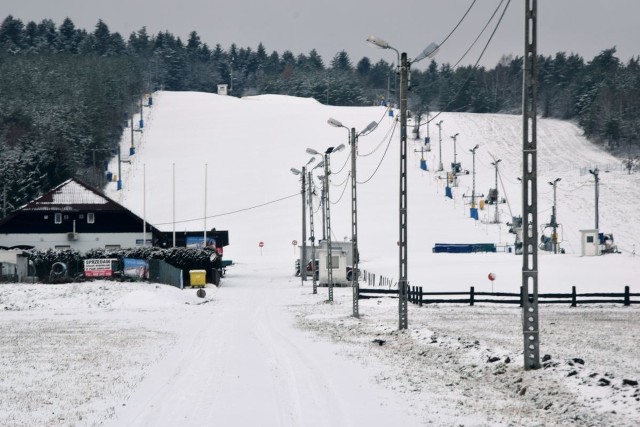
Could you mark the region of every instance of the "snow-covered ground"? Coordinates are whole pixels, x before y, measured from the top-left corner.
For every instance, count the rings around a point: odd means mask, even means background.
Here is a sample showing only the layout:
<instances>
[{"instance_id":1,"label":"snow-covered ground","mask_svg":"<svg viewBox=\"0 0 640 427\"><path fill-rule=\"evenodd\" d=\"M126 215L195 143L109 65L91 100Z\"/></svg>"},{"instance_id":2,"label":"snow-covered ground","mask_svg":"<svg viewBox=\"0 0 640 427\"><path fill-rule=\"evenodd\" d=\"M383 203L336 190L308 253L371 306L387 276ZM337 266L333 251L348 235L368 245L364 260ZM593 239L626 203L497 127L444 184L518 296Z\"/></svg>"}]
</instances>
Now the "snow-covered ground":
<instances>
[{"instance_id":1,"label":"snow-covered ground","mask_svg":"<svg viewBox=\"0 0 640 427\"><path fill-rule=\"evenodd\" d=\"M398 131L387 145L393 122L382 107L353 108L324 106L312 100L269 95L240 99L207 94L162 92L154 94L154 107L145 110L145 132L136 134L136 154L123 164L123 192L110 183L107 194L164 230L199 230L203 227L229 230L230 242L224 257L235 261L219 289L208 284L206 299L197 298L194 291L153 284L100 282L63 285L0 285L0 425L138 425L142 426L207 425L323 426L450 425L640 425L640 359L636 353L640 332L640 306L598 305L578 306L540 306L541 353L550 356L541 371L523 371L520 308L489 304L409 306L409 330L398 333L397 299L389 298L360 300L361 319L351 317L351 289L335 288L335 303L327 303L326 287L312 295L310 283L293 276L294 261L298 255L291 241L300 239L300 183L288 169L302 167L308 161L307 146L320 151L347 141L347 131L328 126L330 116L361 131L370 121L382 119L376 131L359 139L358 180L358 230L363 269L395 279L398 271ZM513 116L442 113L442 154L438 149L438 128L430 126L431 151L423 153L421 141L411 141L409 180L409 280L428 291L493 289L487 273L495 273L494 291L517 292L521 283L522 258L510 253L480 254L433 254L434 243L514 243L505 223L520 213L521 117ZM620 162L585 140L573 124L552 120L538 121L539 224L548 223L554 196L548 182L558 178L558 218L565 255L540 254L539 281L541 292L569 292L573 284L581 292L621 292L626 284L639 293L640 257L634 256L640 233L637 217L640 176L617 169ZM493 224L494 206L480 211L480 222L468 218L473 174L462 177L452 199L445 198L443 174L436 171L440 155L446 170L453 159L452 135L458 133L456 154L464 169L472 170L471 148L479 144L476 157L476 193L485 194L494 184L493 156L500 159L500 191L510 202L499 206L502 224ZM351 238L347 151L332 154L331 223L336 241ZM621 254L581 258L579 230L594 227L593 167L600 168L600 228L614 235ZM316 236L321 236L319 211L315 216ZM418 168L422 155L427 161L430 171ZM125 131L123 153L132 144Z\"/></svg>"}]
</instances>

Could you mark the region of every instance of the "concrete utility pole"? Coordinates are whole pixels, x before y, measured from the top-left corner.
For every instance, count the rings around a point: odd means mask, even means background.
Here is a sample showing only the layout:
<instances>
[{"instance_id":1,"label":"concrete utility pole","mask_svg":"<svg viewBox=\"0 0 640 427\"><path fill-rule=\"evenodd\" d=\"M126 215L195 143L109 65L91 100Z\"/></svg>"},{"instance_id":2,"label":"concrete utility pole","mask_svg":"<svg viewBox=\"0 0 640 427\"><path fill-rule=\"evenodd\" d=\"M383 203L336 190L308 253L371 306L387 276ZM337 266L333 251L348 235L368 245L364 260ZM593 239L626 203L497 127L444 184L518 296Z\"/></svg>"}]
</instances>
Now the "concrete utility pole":
<instances>
[{"instance_id":1,"label":"concrete utility pole","mask_svg":"<svg viewBox=\"0 0 640 427\"><path fill-rule=\"evenodd\" d=\"M399 280L398 284L399 296L399 330L408 329L408 294L407 289L408 271L407 248L407 208L408 204L407 199L407 112L409 64L406 53L402 51L400 61L400 144L400 184L399 191L400 195L399 206L400 219L399 224Z\"/></svg>"},{"instance_id":2,"label":"concrete utility pole","mask_svg":"<svg viewBox=\"0 0 640 427\"><path fill-rule=\"evenodd\" d=\"M331 118L327 121L329 125L346 129L349 135L349 142L351 150L351 208L352 242L352 271L351 282L353 297L352 301L353 311L353 317L359 317L359 301L358 299L359 287L357 274L358 270L359 257L357 225L357 175L356 171L357 147L358 137L374 130L377 126L377 122L373 121L361 132L357 133L355 128L349 128L336 119Z\"/></svg>"},{"instance_id":3,"label":"concrete utility pole","mask_svg":"<svg viewBox=\"0 0 640 427\"><path fill-rule=\"evenodd\" d=\"M537 83L537 0L526 0L525 11L525 36L523 78L523 168L522 183L523 223L522 288L523 310L524 370L540 369L538 299L538 231L537 208L537 138L536 127L537 107L536 103Z\"/></svg>"},{"instance_id":4,"label":"concrete utility pole","mask_svg":"<svg viewBox=\"0 0 640 427\"><path fill-rule=\"evenodd\" d=\"M599 231L599 172L598 168L593 169L595 170L589 170L589 171L593 176L594 174L595 182L595 229Z\"/></svg>"},{"instance_id":5,"label":"concrete utility pole","mask_svg":"<svg viewBox=\"0 0 640 427\"><path fill-rule=\"evenodd\" d=\"M398 56L400 81L399 101L400 111L400 183L399 190L400 195L399 206L400 217L399 226L399 279L398 283L399 299L399 330L408 329L408 285L407 236L407 228L408 224L407 215L407 108L410 66L412 62L417 62L426 58L432 58L440 47L433 42L429 45L410 63L405 52L400 53L385 41L374 36L369 36L366 41L380 48L394 50Z\"/></svg>"},{"instance_id":6,"label":"concrete utility pole","mask_svg":"<svg viewBox=\"0 0 640 427\"><path fill-rule=\"evenodd\" d=\"M311 262L312 266L312 278L313 294L317 294L316 264L315 262L316 258L315 249L314 219L313 202L313 191L312 187L313 185L312 174L311 170L308 174L308 201L309 205L310 227L310 237L312 256Z\"/></svg>"},{"instance_id":7,"label":"concrete utility pole","mask_svg":"<svg viewBox=\"0 0 640 427\"><path fill-rule=\"evenodd\" d=\"M325 153L324 158L324 166L325 170L324 181L325 190L326 230L327 239L325 241L327 248L327 264L328 298L328 302L333 302L333 288L332 259L331 236L330 213L329 184L330 164L329 165L330 159L329 153Z\"/></svg>"},{"instance_id":8,"label":"concrete utility pole","mask_svg":"<svg viewBox=\"0 0 640 427\"><path fill-rule=\"evenodd\" d=\"M439 166L438 171L443 171L442 154L442 130L441 125L442 127L443 120L440 120L436 125L438 126L439 132Z\"/></svg>"},{"instance_id":9,"label":"concrete utility pole","mask_svg":"<svg viewBox=\"0 0 640 427\"><path fill-rule=\"evenodd\" d=\"M301 259L301 264L300 268L301 274L301 282L302 286L307 277L307 265L306 242L306 177L306 166L302 166L301 180L302 184L301 188L302 204L302 236Z\"/></svg>"}]
</instances>

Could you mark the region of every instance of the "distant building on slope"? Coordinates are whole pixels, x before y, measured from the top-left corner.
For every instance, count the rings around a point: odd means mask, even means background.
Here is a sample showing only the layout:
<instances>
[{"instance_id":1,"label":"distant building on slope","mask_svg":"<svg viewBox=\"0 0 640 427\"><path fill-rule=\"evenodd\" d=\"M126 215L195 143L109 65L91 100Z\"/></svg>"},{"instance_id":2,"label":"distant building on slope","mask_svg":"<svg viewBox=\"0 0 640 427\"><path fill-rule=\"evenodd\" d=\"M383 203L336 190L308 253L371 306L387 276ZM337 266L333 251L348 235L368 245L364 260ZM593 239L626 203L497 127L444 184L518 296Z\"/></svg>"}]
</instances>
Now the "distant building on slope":
<instances>
[{"instance_id":1,"label":"distant building on slope","mask_svg":"<svg viewBox=\"0 0 640 427\"><path fill-rule=\"evenodd\" d=\"M147 222L146 233L143 232L144 220L113 200L103 195L99 191L75 178L71 178L40 197L23 206L0 221L0 249L16 248L25 249L31 248L42 249L74 249L82 252L97 248L113 249L143 246L143 240L146 236L146 246L164 246L161 232Z\"/></svg>"}]
</instances>

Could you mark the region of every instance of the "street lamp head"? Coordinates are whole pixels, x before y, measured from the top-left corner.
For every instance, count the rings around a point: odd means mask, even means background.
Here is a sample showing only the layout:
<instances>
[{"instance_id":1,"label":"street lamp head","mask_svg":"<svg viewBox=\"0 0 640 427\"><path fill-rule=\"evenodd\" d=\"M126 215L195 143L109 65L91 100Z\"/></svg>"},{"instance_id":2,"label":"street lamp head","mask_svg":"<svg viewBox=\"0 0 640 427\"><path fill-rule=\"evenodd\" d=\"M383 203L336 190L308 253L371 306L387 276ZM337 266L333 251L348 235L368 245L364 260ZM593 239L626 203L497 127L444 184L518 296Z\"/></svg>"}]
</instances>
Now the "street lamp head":
<instances>
[{"instance_id":1,"label":"street lamp head","mask_svg":"<svg viewBox=\"0 0 640 427\"><path fill-rule=\"evenodd\" d=\"M321 155L321 153L311 148L307 148L306 151L307 154L314 155Z\"/></svg>"},{"instance_id":2,"label":"street lamp head","mask_svg":"<svg viewBox=\"0 0 640 427\"><path fill-rule=\"evenodd\" d=\"M469 151L475 154L475 151L479 148L479 144L476 144L475 147L472 147L474 148L469 150Z\"/></svg>"},{"instance_id":3,"label":"street lamp head","mask_svg":"<svg viewBox=\"0 0 640 427\"><path fill-rule=\"evenodd\" d=\"M455 140L459 134L460 133L457 133L452 136L450 137Z\"/></svg>"},{"instance_id":4,"label":"street lamp head","mask_svg":"<svg viewBox=\"0 0 640 427\"><path fill-rule=\"evenodd\" d=\"M334 127L345 127L341 122L335 119L331 118L328 119L328 124Z\"/></svg>"},{"instance_id":5,"label":"street lamp head","mask_svg":"<svg viewBox=\"0 0 640 427\"><path fill-rule=\"evenodd\" d=\"M387 49L391 46L385 41L377 37L372 35L372 36L367 37L366 41L371 44L375 46L383 49Z\"/></svg>"},{"instance_id":6,"label":"street lamp head","mask_svg":"<svg viewBox=\"0 0 640 427\"><path fill-rule=\"evenodd\" d=\"M290 171L295 175L299 175L303 174L299 170L295 168L291 168Z\"/></svg>"},{"instance_id":7,"label":"street lamp head","mask_svg":"<svg viewBox=\"0 0 640 427\"><path fill-rule=\"evenodd\" d=\"M343 150L345 147L344 143L337 146L338 147L333 148L332 152L337 152Z\"/></svg>"},{"instance_id":8,"label":"street lamp head","mask_svg":"<svg viewBox=\"0 0 640 427\"><path fill-rule=\"evenodd\" d=\"M360 134L365 134L371 132L375 129L377 128L378 124L376 121L372 121Z\"/></svg>"},{"instance_id":9,"label":"street lamp head","mask_svg":"<svg viewBox=\"0 0 640 427\"><path fill-rule=\"evenodd\" d=\"M316 160L315 157L311 157L307 163L305 164L308 165L315 161Z\"/></svg>"},{"instance_id":10,"label":"street lamp head","mask_svg":"<svg viewBox=\"0 0 640 427\"><path fill-rule=\"evenodd\" d=\"M320 168L324 166L324 161L322 161L316 165L312 170L314 170L318 168Z\"/></svg>"},{"instance_id":11,"label":"street lamp head","mask_svg":"<svg viewBox=\"0 0 640 427\"><path fill-rule=\"evenodd\" d=\"M444 120L441 120L435 124L439 127L442 125L443 121Z\"/></svg>"},{"instance_id":12,"label":"street lamp head","mask_svg":"<svg viewBox=\"0 0 640 427\"><path fill-rule=\"evenodd\" d=\"M426 58L433 58L437 52L439 48L439 47L436 43L432 42L411 62L415 62L414 63L422 60Z\"/></svg>"}]
</instances>

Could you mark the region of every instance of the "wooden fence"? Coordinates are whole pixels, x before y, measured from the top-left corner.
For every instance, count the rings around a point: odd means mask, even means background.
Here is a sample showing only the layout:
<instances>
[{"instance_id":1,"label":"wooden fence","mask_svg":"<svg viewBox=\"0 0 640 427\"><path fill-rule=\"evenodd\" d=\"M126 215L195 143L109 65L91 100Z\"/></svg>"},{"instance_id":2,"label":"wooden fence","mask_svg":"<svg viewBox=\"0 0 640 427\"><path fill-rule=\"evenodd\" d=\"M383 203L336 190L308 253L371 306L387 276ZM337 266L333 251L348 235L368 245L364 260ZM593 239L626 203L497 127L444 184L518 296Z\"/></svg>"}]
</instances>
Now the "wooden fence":
<instances>
[{"instance_id":1,"label":"wooden fence","mask_svg":"<svg viewBox=\"0 0 640 427\"><path fill-rule=\"evenodd\" d=\"M522 306L523 297L522 288L520 293L488 292L476 292L474 286L467 292L424 292L422 287L410 286L408 290L408 301L421 306L425 304L448 303L468 304L472 306L477 303L516 304ZM640 293L630 293L630 286L625 286L623 293L578 293L573 285L571 293L538 293L538 304L568 304L572 307L587 304L621 304L628 306L635 304L640 304L640 299L631 299L640 297ZM398 289L366 288L360 287L358 297L362 299L386 296L398 296ZM437 298L440 297L451 297L455 298Z\"/></svg>"}]
</instances>

